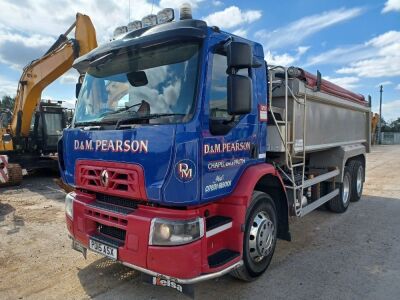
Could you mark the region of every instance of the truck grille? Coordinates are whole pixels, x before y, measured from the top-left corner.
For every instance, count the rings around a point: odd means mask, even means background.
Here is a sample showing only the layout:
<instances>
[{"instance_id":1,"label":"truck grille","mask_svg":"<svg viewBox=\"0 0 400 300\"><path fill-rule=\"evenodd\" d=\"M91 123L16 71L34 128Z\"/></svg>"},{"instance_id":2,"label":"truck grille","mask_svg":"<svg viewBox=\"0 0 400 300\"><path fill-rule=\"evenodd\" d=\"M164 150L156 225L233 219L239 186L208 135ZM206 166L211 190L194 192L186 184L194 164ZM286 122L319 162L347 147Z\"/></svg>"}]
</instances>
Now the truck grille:
<instances>
[{"instance_id":1,"label":"truck grille","mask_svg":"<svg viewBox=\"0 0 400 300\"><path fill-rule=\"evenodd\" d=\"M132 209L138 208L136 202L132 201L131 199L127 199L113 196L101 194L96 194L96 197L97 201L105 203L122 207Z\"/></svg>"},{"instance_id":2,"label":"truck grille","mask_svg":"<svg viewBox=\"0 0 400 300\"><path fill-rule=\"evenodd\" d=\"M102 224L98 224L98 232L105 235L113 238L125 242L126 232L125 230L114 227L108 226Z\"/></svg>"},{"instance_id":3,"label":"truck grille","mask_svg":"<svg viewBox=\"0 0 400 300\"><path fill-rule=\"evenodd\" d=\"M91 161L81 160L76 163L75 175L77 187L91 191L113 196L135 199L146 200L147 196L146 195L144 181L144 173L142 167L138 165L132 164L97 161Z\"/></svg>"}]
</instances>

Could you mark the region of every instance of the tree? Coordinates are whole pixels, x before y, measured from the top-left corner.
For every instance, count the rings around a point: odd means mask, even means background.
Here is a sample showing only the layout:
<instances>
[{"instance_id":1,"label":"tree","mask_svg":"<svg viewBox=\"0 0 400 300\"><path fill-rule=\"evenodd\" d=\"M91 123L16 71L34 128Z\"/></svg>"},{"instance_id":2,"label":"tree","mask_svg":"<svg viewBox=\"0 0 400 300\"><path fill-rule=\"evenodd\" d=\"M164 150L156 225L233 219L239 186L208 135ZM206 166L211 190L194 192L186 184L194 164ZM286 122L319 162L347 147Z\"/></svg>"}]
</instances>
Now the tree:
<instances>
[{"instance_id":1,"label":"tree","mask_svg":"<svg viewBox=\"0 0 400 300\"><path fill-rule=\"evenodd\" d=\"M8 109L13 110L14 105L15 101L15 98L6 95L4 96L3 96L0 102L0 108L4 109Z\"/></svg>"},{"instance_id":2,"label":"tree","mask_svg":"<svg viewBox=\"0 0 400 300\"><path fill-rule=\"evenodd\" d=\"M392 132L400 132L400 118L398 118L398 119L391 122L389 126Z\"/></svg>"}]
</instances>

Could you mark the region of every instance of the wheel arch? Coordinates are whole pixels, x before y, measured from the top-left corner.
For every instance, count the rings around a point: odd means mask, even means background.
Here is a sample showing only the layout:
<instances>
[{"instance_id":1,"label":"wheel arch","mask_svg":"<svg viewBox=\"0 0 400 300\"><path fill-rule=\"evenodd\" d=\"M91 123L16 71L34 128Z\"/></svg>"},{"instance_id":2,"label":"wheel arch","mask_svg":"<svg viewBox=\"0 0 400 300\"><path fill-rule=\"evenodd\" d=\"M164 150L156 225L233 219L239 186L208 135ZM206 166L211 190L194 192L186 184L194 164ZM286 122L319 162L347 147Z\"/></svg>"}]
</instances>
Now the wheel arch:
<instances>
[{"instance_id":1,"label":"wheel arch","mask_svg":"<svg viewBox=\"0 0 400 300\"><path fill-rule=\"evenodd\" d=\"M351 157L348 158L345 164L347 166L349 165L350 161L355 160L357 160L361 162L363 166L364 170L366 166L366 160L364 152L363 154L361 154Z\"/></svg>"},{"instance_id":2,"label":"wheel arch","mask_svg":"<svg viewBox=\"0 0 400 300\"><path fill-rule=\"evenodd\" d=\"M290 241L291 239L289 229L289 206L287 197L283 182L278 172L273 165L266 163L255 165L245 170L235 190L234 195L240 197L245 197L246 201L245 204L247 208L250 204L253 191L256 190L269 194L272 198L275 204L277 210L278 220L278 238Z\"/></svg>"}]
</instances>

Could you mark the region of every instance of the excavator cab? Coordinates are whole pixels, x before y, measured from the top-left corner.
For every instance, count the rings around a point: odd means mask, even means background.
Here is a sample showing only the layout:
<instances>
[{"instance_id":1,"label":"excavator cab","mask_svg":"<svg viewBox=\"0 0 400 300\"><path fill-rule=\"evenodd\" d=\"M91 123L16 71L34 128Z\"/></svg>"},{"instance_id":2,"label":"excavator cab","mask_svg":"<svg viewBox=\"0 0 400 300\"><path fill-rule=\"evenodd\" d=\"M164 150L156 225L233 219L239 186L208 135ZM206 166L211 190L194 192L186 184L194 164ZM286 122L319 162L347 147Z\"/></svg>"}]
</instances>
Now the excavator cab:
<instances>
[{"instance_id":1,"label":"excavator cab","mask_svg":"<svg viewBox=\"0 0 400 300\"><path fill-rule=\"evenodd\" d=\"M34 148L30 150L36 150L44 154L55 153L57 150L57 143L62 134L63 129L67 126L66 114L65 110L60 103L48 102L41 102L36 111L32 119L31 126L31 141L30 145Z\"/></svg>"},{"instance_id":2,"label":"excavator cab","mask_svg":"<svg viewBox=\"0 0 400 300\"><path fill-rule=\"evenodd\" d=\"M11 121L12 114L10 110L8 109L0 109L0 128L7 128Z\"/></svg>"}]
</instances>

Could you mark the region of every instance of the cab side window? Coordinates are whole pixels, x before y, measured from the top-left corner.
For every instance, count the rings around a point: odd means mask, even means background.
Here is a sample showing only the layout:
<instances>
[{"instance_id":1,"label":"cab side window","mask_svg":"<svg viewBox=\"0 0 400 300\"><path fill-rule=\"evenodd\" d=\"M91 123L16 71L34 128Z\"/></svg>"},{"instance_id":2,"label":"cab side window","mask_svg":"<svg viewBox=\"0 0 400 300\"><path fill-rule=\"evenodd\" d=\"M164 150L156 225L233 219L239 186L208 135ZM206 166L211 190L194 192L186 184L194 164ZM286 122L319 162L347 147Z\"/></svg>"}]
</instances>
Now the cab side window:
<instances>
[{"instance_id":1,"label":"cab side window","mask_svg":"<svg viewBox=\"0 0 400 300\"><path fill-rule=\"evenodd\" d=\"M239 117L232 116L228 114L227 107L227 59L226 55L215 53L213 55L211 87L209 105L209 129L212 135L224 135L228 133L235 125Z\"/></svg>"}]
</instances>

